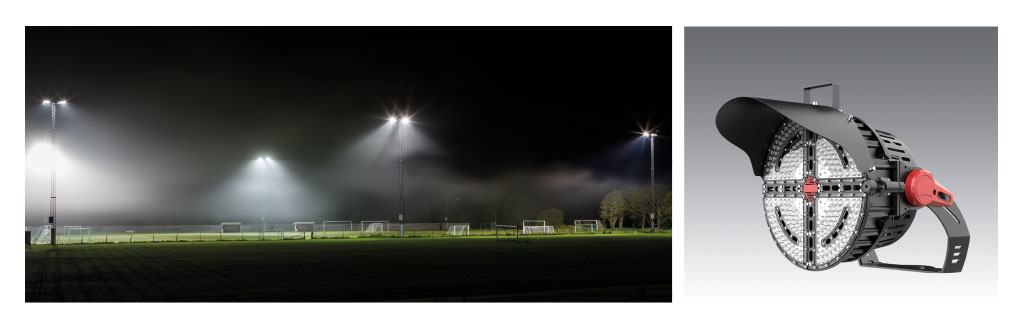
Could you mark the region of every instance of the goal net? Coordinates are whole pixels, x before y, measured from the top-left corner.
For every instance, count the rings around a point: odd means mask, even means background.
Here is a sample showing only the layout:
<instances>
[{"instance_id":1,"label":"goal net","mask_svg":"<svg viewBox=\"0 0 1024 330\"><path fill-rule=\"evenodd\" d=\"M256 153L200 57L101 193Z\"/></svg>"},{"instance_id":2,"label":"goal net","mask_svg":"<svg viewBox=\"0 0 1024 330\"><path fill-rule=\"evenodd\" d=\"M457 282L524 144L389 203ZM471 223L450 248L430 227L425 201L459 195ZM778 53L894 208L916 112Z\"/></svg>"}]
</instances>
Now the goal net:
<instances>
[{"instance_id":1,"label":"goal net","mask_svg":"<svg viewBox=\"0 0 1024 330\"><path fill-rule=\"evenodd\" d=\"M448 235L451 236L461 236L468 235L469 229L469 225L450 225L448 231Z\"/></svg>"},{"instance_id":2,"label":"goal net","mask_svg":"<svg viewBox=\"0 0 1024 330\"><path fill-rule=\"evenodd\" d=\"M523 220L522 233L527 235L538 234L553 234L554 230L553 226L548 226L545 220Z\"/></svg>"},{"instance_id":3,"label":"goal net","mask_svg":"<svg viewBox=\"0 0 1024 330\"><path fill-rule=\"evenodd\" d=\"M38 228L38 232L36 232L32 238L32 242L35 244L50 244L50 231L51 225L44 225Z\"/></svg>"},{"instance_id":4,"label":"goal net","mask_svg":"<svg viewBox=\"0 0 1024 330\"><path fill-rule=\"evenodd\" d=\"M65 230L66 240L69 243L86 243L90 242L91 238L91 228L78 226L64 226Z\"/></svg>"},{"instance_id":5,"label":"goal net","mask_svg":"<svg viewBox=\"0 0 1024 330\"><path fill-rule=\"evenodd\" d=\"M386 231L390 231L389 222L385 221L361 221L361 232L367 233L382 234Z\"/></svg>"},{"instance_id":6,"label":"goal net","mask_svg":"<svg viewBox=\"0 0 1024 330\"><path fill-rule=\"evenodd\" d=\"M574 220L574 233L595 233L600 232L601 228L601 222L598 220Z\"/></svg>"}]
</instances>

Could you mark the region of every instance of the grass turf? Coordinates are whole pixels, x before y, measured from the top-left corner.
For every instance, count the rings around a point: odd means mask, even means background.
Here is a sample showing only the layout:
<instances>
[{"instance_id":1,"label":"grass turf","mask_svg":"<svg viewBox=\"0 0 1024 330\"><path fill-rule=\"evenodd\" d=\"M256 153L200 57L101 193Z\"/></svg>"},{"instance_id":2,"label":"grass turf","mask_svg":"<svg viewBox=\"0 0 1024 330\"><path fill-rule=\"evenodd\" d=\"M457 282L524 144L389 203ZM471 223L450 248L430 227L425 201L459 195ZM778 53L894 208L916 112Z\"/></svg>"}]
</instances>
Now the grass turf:
<instances>
[{"instance_id":1,"label":"grass turf","mask_svg":"<svg viewBox=\"0 0 1024 330\"><path fill-rule=\"evenodd\" d=\"M26 301L436 301L671 301L671 234L635 234L630 235L595 235L534 237L529 243L495 242L494 237L346 239L222 242L194 242L36 246L26 254Z\"/></svg>"}]
</instances>

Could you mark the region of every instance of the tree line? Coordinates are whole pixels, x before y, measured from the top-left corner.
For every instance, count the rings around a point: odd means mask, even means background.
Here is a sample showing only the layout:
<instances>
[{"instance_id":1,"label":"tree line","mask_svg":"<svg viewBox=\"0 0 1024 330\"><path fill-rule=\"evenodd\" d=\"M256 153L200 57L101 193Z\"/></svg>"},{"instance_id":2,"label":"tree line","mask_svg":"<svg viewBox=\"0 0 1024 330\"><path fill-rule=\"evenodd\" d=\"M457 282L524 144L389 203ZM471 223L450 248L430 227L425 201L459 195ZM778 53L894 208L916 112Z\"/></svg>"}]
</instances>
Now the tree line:
<instances>
[{"instance_id":1,"label":"tree line","mask_svg":"<svg viewBox=\"0 0 1024 330\"><path fill-rule=\"evenodd\" d=\"M657 220L657 228L670 228L672 216L671 189L666 185L655 185L652 187L640 187L622 190L615 190L606 194L600 204L600 216L607 227L633 227L646 228L651 225L651 211Z\"/></svg>"},{"instance_id":2,"label":"tree line","mask_svg":"<svg viewBox=\"0 0 1024 330\"><path fill-rule=\"evenodd\" d=\"M550 226L572 225L574 219L566 219L563 210L538 200L532 194L520 193L511 193L495 191L479 191L469 194L459 194L451 199L449 206L450 222L493 223L501 225L520 225L523 220L546 220ZM651 224L650 214L653 209L658 228L670 228L672 215L671 205L671 188L667 185L654 185L653 189L648 186L619 189L606 193L595 210L605 227L627 227L648 228Z\"/></svg>"}]
</instances>

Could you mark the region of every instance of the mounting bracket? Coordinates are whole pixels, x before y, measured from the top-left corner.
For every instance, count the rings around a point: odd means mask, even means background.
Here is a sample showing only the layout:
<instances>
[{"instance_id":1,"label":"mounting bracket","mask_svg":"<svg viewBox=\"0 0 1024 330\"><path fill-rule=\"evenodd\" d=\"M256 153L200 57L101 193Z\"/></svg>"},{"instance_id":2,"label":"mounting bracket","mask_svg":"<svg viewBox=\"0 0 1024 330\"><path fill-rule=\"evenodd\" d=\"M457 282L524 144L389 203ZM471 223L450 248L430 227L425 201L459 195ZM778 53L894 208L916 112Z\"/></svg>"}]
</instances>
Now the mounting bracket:
<instances>
[{"instance_id":1,"label":"mounting bracket","mask_svg":"<svg viewBox=\"0 0 1024 330\"><path fill-rule=\"evenodd\" d=\"M839 99L840 99L839 84L831 83L826 84L818 85L803 88L803 99L805 104L811 104L811 100L810 95L812 89L816 89L825 87L832 86L832 107L836 109L841 109Z\"/></svg>"},{"instance_id":2,"label":"mounting bracket","mask_svg":"<svg viewBox=\"0 0 1024 330\"><path fill-rule=\"evenodd\" d=\"M948 238L945 260L942 268L922 265L906 265L892 264L880 262L875 251L870 251L859 259L859 264L864 267L871 267L933 273L955 273L961 271L966 260L970 238L968 229L961 213L955 201L950 207L932 206L928 207L937 217L945 230Z\"/></svg>"}]
</instances>

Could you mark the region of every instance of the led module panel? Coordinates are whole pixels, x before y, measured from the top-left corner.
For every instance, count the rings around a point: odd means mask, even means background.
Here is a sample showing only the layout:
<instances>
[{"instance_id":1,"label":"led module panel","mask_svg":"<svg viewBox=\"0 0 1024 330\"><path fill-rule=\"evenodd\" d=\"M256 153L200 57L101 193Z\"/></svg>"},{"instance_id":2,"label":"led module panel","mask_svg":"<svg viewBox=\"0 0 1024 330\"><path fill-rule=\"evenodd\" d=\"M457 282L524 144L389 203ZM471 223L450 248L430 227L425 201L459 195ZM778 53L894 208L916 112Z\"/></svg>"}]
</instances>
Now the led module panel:
<instances>
[{"instance_id":1,"label":"led module panel","mask_svg":"<svg viewBox=\"0 0 1024 330\"><path fill-rule=\"evenodd\" d=\"M853 237L864 209L866 195L853 183L862 177L855 163L847 153L833 142L806 129L791 120L786 120L781 126L773 138L765 164L763 180L765 214L768 225L779 248L789 260L799 267L814 269L831 267L840 261L854 242Z\"/></svg>"},{"instance_id":2,"label":"led module panel","mask_svg":"<svg viewBox=\"0 0 1024 330\"><path fill-rule=\"evenodd\" d=\"M744 97L735 98L722 106L716 119L719 130L725 138L747 152L755 175L762 178L763 204L767 225L777 247L792 264L808 270L825 270L842 262L857 260L863 266L927 272L958 272L962 270L970 238L963 217L950 192L936 182L931 173L917 166L908 147L891 133L875 129L860 119L839 110L838 85L827 84L804 88L804 103ZM918 209L928 207L946 228L949 238L944 267L887 264L879 261L874 250L895 243L909 230ZM821 106L810 102L810 89L833 86L833 107Z\"/></svg>"}]
</instances>

